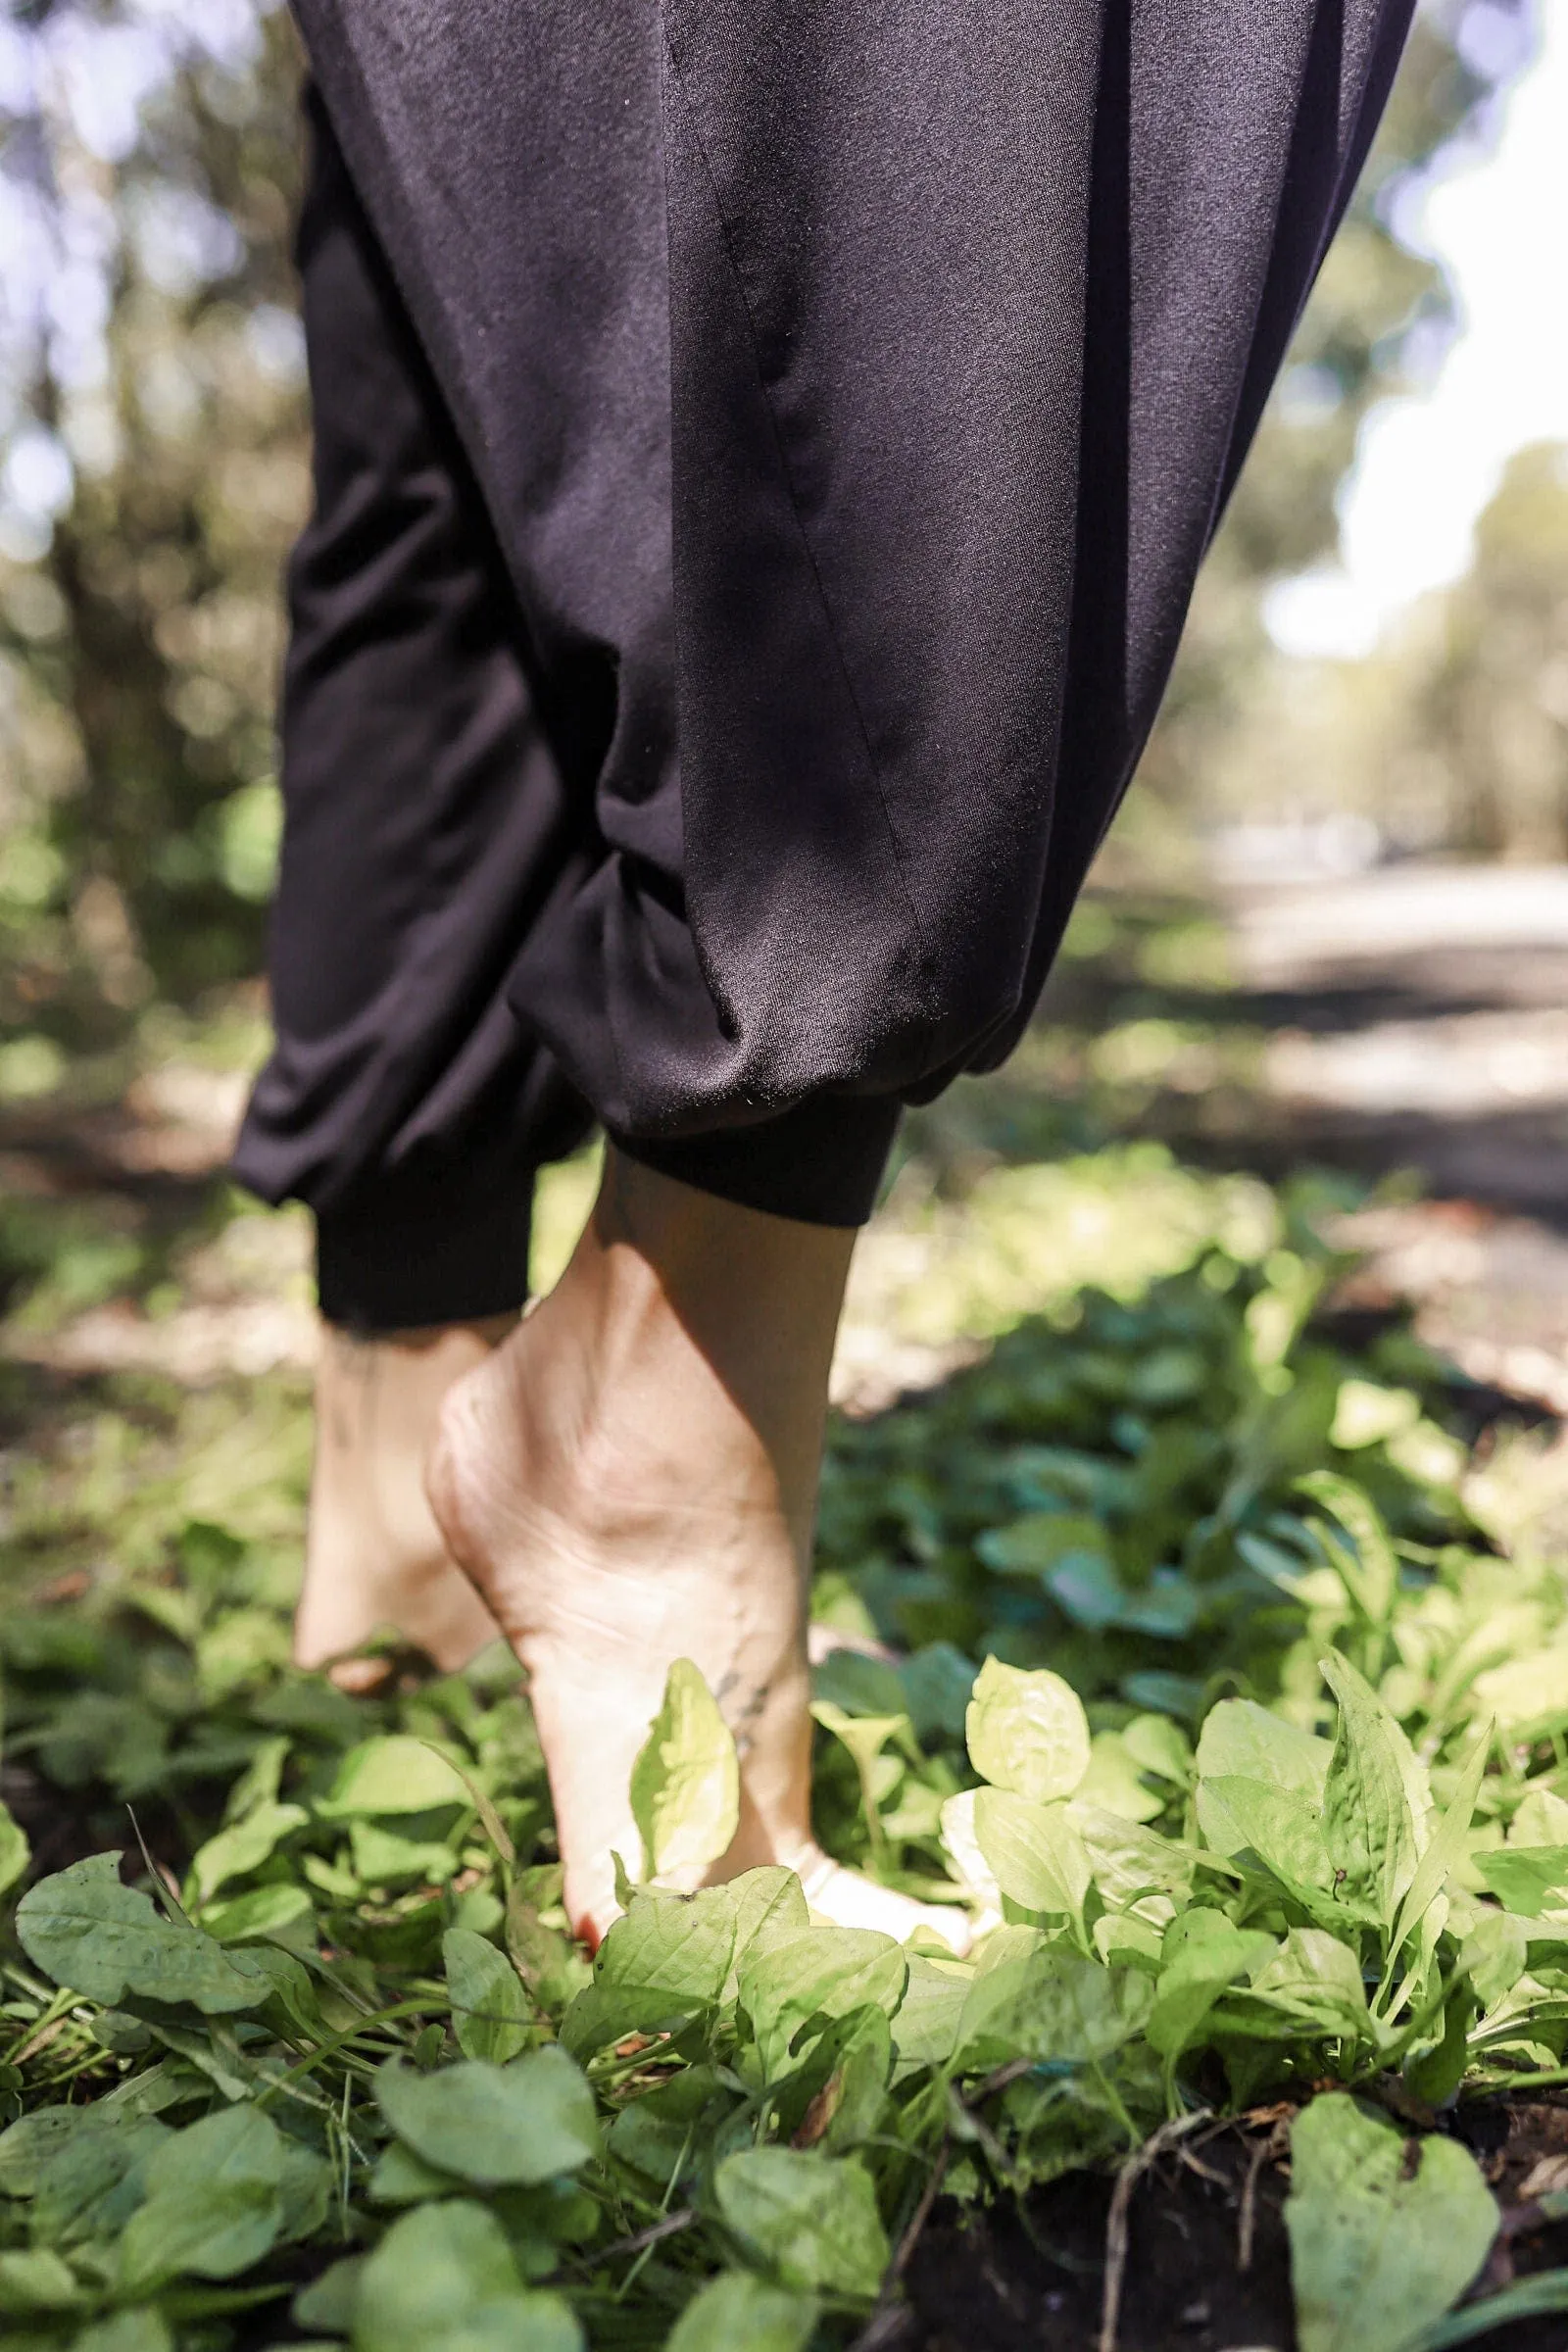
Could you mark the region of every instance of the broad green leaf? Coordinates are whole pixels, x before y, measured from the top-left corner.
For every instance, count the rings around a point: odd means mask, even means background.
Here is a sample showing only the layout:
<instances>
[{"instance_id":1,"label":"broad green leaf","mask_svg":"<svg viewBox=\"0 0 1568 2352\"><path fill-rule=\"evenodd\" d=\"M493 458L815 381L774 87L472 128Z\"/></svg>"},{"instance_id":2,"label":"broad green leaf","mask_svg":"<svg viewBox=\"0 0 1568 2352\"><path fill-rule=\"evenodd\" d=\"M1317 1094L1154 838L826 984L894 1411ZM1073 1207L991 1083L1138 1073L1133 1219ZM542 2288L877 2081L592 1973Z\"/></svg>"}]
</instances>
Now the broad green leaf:
<instances>
[{"instance_id":1,"label":"broad green leaf","mask_svg":"<svg viewBox=\"0 0 1568 2352\"><path fill-rule=\"evenodd\" d=\"M912 1953L907 1956L907 1980L903 1998L893 2020L895 2082L921 2069L944 2067L956 2049L960 2018L974 1974L965 1963L938 1960L928 1954Z\"/></svg>"},{"instance_id":2,"label":"broad green leaf","mask_svg":"<svg viewBox=\"0 0 1568 2352\"><path fill-rule=\"evenodd\" d=\"M1090 1515L1042 1510L1025 1515L1006 1526L984 1532L975 1543L978 1555L991 1569L1005 1575L1038 1576L1055 1567L1066 1555L1102 1553L1104 1540L1102 1524Z\"/></svg>"},{"instance_id":3,"label":"broad green leaf","mask_svg":"<svg viewBox=\"0 0 1568 2352\"><path fill-rule=\"evenodd\" d=\"M906 1989L907 1964L903 1948L892 1937L874 1931L810 1927L786 1939L756 1939L739 1964L738 1998L751 2020L766 2077L774 2081L786 2071L795 2035L814 2018L841 2018L861 2007L873 2007L889 2018L896 2012Z\"/></svg>"},{"instance_id":4,"label":"broad green leaf","mask_svg":"<svg viewBox=\"0 0 1568 2352\"><path fill-rule=\"evenodd\" d=\"M1180 1904L1189 1897L1197 1865L1194 1850L1120 1816L1075 1798L1068 1810L1083 1844L1096 1885L1107 1909L1122 1911L1149 1895L1163 1895Z\"/></svg>"},{"instance_id":5,"label":"broad green leaf","mask_svg":"<svg viewBox=\"0 0 1568 2352\"><path fill-rule=\"evenodd\" d=\"M1448 1806L1421 1855L1403 1900L1390 1946L1390 1958L1396 1955L1427 1914L1466 1853L1472 1816L1493 1737L1490 1723L1475 1740Z\"/></svg>"},{"instance_id":6,"label":"broad green leaf","mask_svg":"<svg viewBox=\"0 0 1568 2352\"><path fill-rule=\"evenodd\" d=\"M1250 1700L1229 1699L1218 1702L1205 1717L1199 1740L1196 1762L1200 1779L1236 1778L1267 1782L1316 1802L1321 1800L1333 1752L1331 1743L1304 1732Z\"/></svg>"},{"instance_id":7,"label":"broad green leaf","mask_svg":"<svg viewBox=\"0 0 1568 2352\"><path fill-rule=\"evenodd\" d=\"M1298 2117L1292 2131L1292 2181L1286 2212L1300 2352L1412 2352L1432 2324L1446 2313L1479 2271L1496 2233L1498 2211L1471 2154L1453 2140L1433 2135L1422 2142L1418 2167L1409 2167L1403 2135L1362 2111L1347 2093L1332 2093L1317 2098Z\"/></svg>"},{"instance_id":8,"label":"broad green leaf","mask_svg":"<svg viewBox=\"0 0 1568 2352\"><path fill-rule=\"evenodd\" d=\"M202 1930L223 1945L270 1938L315 1955L317 1944L314 1908L304 1888L293 1884L266 1885L203 1907Z\"/></svg>"},{"instance_id":9,"label":"broad green leaf","mask_svg":"<svg viewBox=\"0 0 1568 2352\"><path fill-rule=\"evenodd\" d=\"M734 1912L734 1957L720 1996L726 2005L737 1997L740 1962L755 1942L787 1940L810 1925L809 1910L798 1873L780 1866L761 1866L728 1882L721 1890Z\"/></svg>"},{"instance_id":10,"label":"broad green leaf","mask_svg":"<svg viewBox=\"0 0 1568 2352\"><path fill-rule=\"evenodd\" d=\"M1509 1911L1525 1918L1537 1918L1547 1912L1568 1908L1568 1844L1540 1847L1506 1847L1478 1853L1474 1861L1486 1884Z\"/></svg>"},{"instance_id":11,"label":"broad green leaf","mask_svg":"<svg viewBox=\"0 0 1568 2352\"><path fill-rule=\"evenodd\" d=\"M66 2262L55 2251L39 2247L27 2251L0 2251L0 2320L15 2318L42 2318L68 2313L85 2301L80 2284Z\"/></svg>"},{"instance_id":12,"label":"broad green leaf","mask_svg":"<svg viewBox=\"0 0 1568 2352\"><path fill-rule=\"evenodd\" d=\"M1138 1768L1184 1788L1194 1777L1195 1759L1191 1740L1167 1716L1146 1713L1132 1718L1119 1737Z\"/></svg>"},{"instance_id":13,"label":"broad green leaf","mask_svg":"<svg viewBox=\"0 0 1568 2352\"><path fill-rule=\"evenodd\" d=\"M1254 1859L1283 1886L1314 1912L1333 1901L1329 1891L1333 1873L1319 1812L1307 1798L1263 1781L1219 1777L1200 1782L1197 1802L1199 1823L1207 1843L1218 1853L1248 1866Z\"/></svg>"},{"instance_id":14,"label":"broad green leaf","mask_svg":"<svg viewBox=\"0 0 1568 2352\"><path fill-rule=\"evenodd\" d=\"M875 2295L891 2255L870 2178L858 2162L774 2146L739 2150L719 2164L713 2184L719 2212L727 2227L764 2261L783 2286L803 2293L817 2290L867 2300Z\"/></svg>"},{"instance_id":15,"label":"broad green leaf","mask_svg":"<svg viewBox=\"0 0 1568 2352\"><path fill-rule=\"evenodd\" d=\"M1274 1938L1264 1933L1241 1931L1217 1911L1200 1909L1188 1912L1173 1922L1165 1935L1160 1970L1147 2031L1151 2046L1171 2063L1195 2038L1207 2015L1227 1987L1274 1951Z\"/></svg>"},{"instance_id":16,"label":"broad green leaf","mask_svg":"<svg viewBox=\"0 0 1568 2352\"><path fill-rule=\"evenodd\" d=\"M90 2107L62 2106L40 2109L18 2120L0 2133L0 2196L24 2199L35 2194L46 2168L58 2149L84 2130L99 2126L99 2118Z\"/></svg>"},{"instance_id":17,"label":"broad green leaf","mask_svg":"<svg viewBox=\"0 0 1568 2352\"><path fill-rule=\"evenodd\" d=\"M1024 1672L988 1657L982 1667L965 1716L969 1757L982 1778L995 1786L1041 1804L1072 1795L1088 1770L1091 1749L1088 1725L1080 1699L1062 1678L1046 1670Z\"/></svg>"},{"instance_id":18,"label":"broad green leaf","mask_svg":"<svg viewBox=\"0 0 1568 2352\"><path fill-rule=\"evenodd\" d=\"M630 1794L632 1812L643 1840L645 1877L700 1873L722 1856L734 1838L739 1817L739 1774L734 1740L699 1669L688 1659L678 1658L670 1666L662 1705L632 1768Z\"/></svg>"},{"instance_id":19,"label":"broad green leaf","mask_svg":"<svg viewBox=\"0 0 1568 2352\"><path fill-rule=\"evenodd\" d=\"M957 2029L956 2066L960 2074L984 2073L1019 2057L1070 2065L1099 2062L1126 2042L1148 2018L1152 1994L1147 1979L1127 1972L1117 1974L1058 1943L1001 1961L977 1974L966 1996Z\"/></svg>"},{"instance_id":20,"label":"broad green leaf","mask_svg":"<svg viewBox=\"0 0 1568 2352\"><path fill-rule=\"evenodd\" d=\"M627 1990L656 1992L664 2002L664 2014L691 2013L719 2001L732 1968L738 1916L737 1883L686 1896L641 1890L607 1933L596 1961L594 1991Z\"/></svg>"},{"instance_id":21,"label":"broad green leaf","mask_svg":"<svg viewBox=\"0 0 1568 2352\"><path fill-rule=\"evenodd\" d=\"M1509 1845L1536 1846L1563 1843L1568 1838L1568 1802L1546 1787L1534 1786L1529 1788L1514 1812L1509 1824L1505 1842Z\"/></svg>"},{"instance_id":22,"label":"broad green leaf","mask_svg":"<svg viewBox=\"0 0 1568 2352\"><path fill-rule=\"evenodd\" d=\"M296 2327L314 2336L346 2337L352 2328L355 2303L368 2257L360 2254L341 2258L301 2288L293 2298L290 2315Z\"/></svg>"},{"instance_id":23,"label":"broad green leaf","mask_svg":"<svg viewBox=\"0 0 1568 2352\"><path fill-rule=\"evenodd\" d=\"M443 1937L443 1956L453 2010L453 2028L464 2055L502 2065L523 2053L532 2037L532 2019L528 1999L514 1966L493 1943L469 1930L454 1927Z\"/></svg>"},{"instance_id":24,"label":"broad green leaf","mask_svg":"<svg viewBox=\"0 0 1568 2352\"><path fill-rule=\"evenodd\" d=\"M580 2326L561 2297L526 2288L500 2221L484 2207L463 2199L421 2206L398 2219L366 2262L354 2294L352 2337L354 2352L584 2352Z\"/></svg>"},{"instance_id":25,"label":"broad green leaf","mask_svg":"<svg viewBox=\"0 0 1568 2352\"><path fill-rule=\"evenodd\" d=\"M424 1813L451 1806L470 1807L471 1800L460 1772L423 1740L407 1735L389 1735L366 1740L345 1754L328 1794L315 1808L324 1820Z\"/></svg>"},{"instance_id":26,"label":"broad green leaf","mask_svg":"<svg viewBox=\"0 0 1568 2352\"><path fill-rule=\"evenodd\" d=\"M1272 1957L1250 1975L1249 1985L1227 1998L1225 2008L1227 2025L1239 2020L1271 2038L1280 2038L1280 2016L1298 2025L1304 2034L1363 2038L1369 2028L1367 1994L1358 1956L1348 1944L1322 1929L1291 1929ZM1253 2004L1260 2004L1271 2014L1264 2020L1257 2019Z\"/></svg>"},{"instance_id":27,"label":"broad green leaf","mask_svg":"<svg viewBox=\"0 0 1568 2352\"><path fill-rule=\"evenodd\" d=\"M1042 1803L1031 1801L1005 1788L991 1787L976 1791L973 1819L975 1841L996 1884L1008 1898L1034 1912L1080 1919L1091 1881L1088 1854L1065 1802Z\"/></svg>"},{"instance_id":28,"label":"broad green leaf","mask_svg":"<svg viewBox=\"0 0 1568 2352\"><path fill-rule=\"evenodd\" d=\"M192 2004L210 2016L237 2012L259 2005L267 1996L268 1984L198 1929L166 1918L147 1895L121 1884L117 1854L104 1852L35 1885L22 1899L16 1915L16 1933L29 1958L58 1984L113 2008L129 1995L170 2004Z\"/></svg>"},{"instance_id":29,"label":"broad green leaf","mask_svg":"<svg viewBox=\"0 0 1568 2352\"><path fill-rule=\"evenodd\" d=\"M299 1805L269 1802L260 1804L239 1821L222 1830L198 1848L191 1862L190 1879L197 1903L205 1903L231 1879L250 1875L268 1860L283 1838L309 1821L309 1813Z\"/></svg>"},{"instance_id":30,"label":"broad green leaf","mask_svg":"<svg viewBox=\"0 0 1568 2352\"><path fill-rule=\"evenodd\" d=\"M348 1824L353 1872L362 1886L392 1889L418 1885L446 1885L456 1876L461 1865L456 1843L446 1839L406 1836L383 1821L354 1818Z\"/></svg>"},{"instance_id":31,"label":"broad green leaf","mask_svg":"<svg viewBox=\"0 0 1568 2352\"><path fill-rule=\"evenodd\" d=\"M277 2239L284 2217L283 2195L284 2146L269 2116L252 2106L237 2106L207 2118L171 2137L150 2159L143 2170L147 2200L129 2217L121 2245L121 2276L126 2286L141 2291L186 2273L213 2279L232 2278L262 2260Z\"/></svg>"},{"instance_id":32,"label":"broad green leaf","mask_svg":"<svg viewBox=\"0 0 1568 2352\"><path fill-rule=\"evenodd\" d=\"M1077 1788L1075 1803L1093 1805L1133 1823L1154 1820L1164 1808L1164 1797L1150 1788L1121 1733L1099 1733L1092 1740L1090 1768Z\"/></svg>"},{"instance_id":33,"label":"broad green leaf","mask_svg":"<svg viewBox=\"0 0 1568 2352\"><path fill-rule=\"evenodd\" d=\"M805 2352L816 2327L817 2306L813 2298L769 2285L748 2273L730 2271L711 2278L686 2307L666 2340L664 2352Z\"/></svg>"},{"instance_id":34,"label":"broad green leaf","mask_svg":"<svg viewBox=\"0 0 1568 2352\"><path fill-rule=\"evenodd\" d=\"M26 1837L4 1803L0 1801L0 1893L4 1893L24 1877L30 1858L30 1850Z\"/></svg>"},{"instance_id":35,"label":"broad green leaf","mask_svg":"<svg viewBox=\"0 0 1568 2352\"><path fill-rule=\"evenodd\" d=\"M1462 1940L1458 1958L1458 1969L1468 1976L1485 2014L1495 2008L1520 1981L1528 1964L1529 1939L1523 1921L1510 1912L1482 1911Z\"/></svg>"},{"instance_id":36,"label":"broad green leaf","mask_svg":"<svg viewBox=\"0 0 1568 2352\"><path fill-rule=\"evenodd\" d=\"M33 2238L60 2249L92 2237L115 2238L145 2195L145 2166L158 2148L172 2137L168 2128L155 2119L131 2118L103 2121L92 2108L84 2110L90 2127L67 2138L41 2167L31 2218Z\"/></svg>"},{"instance_id":37,"label":"broad green leaf","mask_svg":"<svg viewBox=\"0 0 1568 2352\"><path fill-rule=\"evenodd\" d=\"M577 2169L597 2155L599 2142L592 2091L578 2068L564 2050L553 2045L503 2067L468 2058L424 2076L398 2060L390 2060L376 2073L375 2089L383 2112L396 2134L428 2164L477 2185L529 2184Z\"/></svg>"},{"instance_id":38,"label":"broad green leaf","mask_svg":"<svg viewBox=\"0 0 1568 2352\"><path fill-rule=\"evenodd\" d=\"M150 2306L119 2313L77 2332L71 2340L71 2352L173 2352L173 2337L162 2313Z\"/></svg>"},{"instance_id":39,"label":"broad green leaf","mask_svg":"<svg viewBox=\"0 0 1568 2352\"><path fill-rule=\"evenodd\" d=\"M1394 1926L1400 1899L1413 1881L1417 1859L1415 1835L1400 1757L1393 1740L1388 1710L1349 1662L1335 1652L1322 1661L1322 1671L1340 1705L1339 1725L1324 1798L1324 1834L1338 1895L1354 1910L1364 1908L1383 1928Z\"/></svg>"},{"instance_id":40,"label":"broad green leaf","mask_svg":"<svg viewBox=\"0 0 1568 2352\"><path fill-rule=\"evenodd\" d=\"M462 2194L463 2184L454 2176L428 2165L401 2142L394 2140L384 2148L376 2163L368 2188L371 2202L395 2205L413 2204Z\"/></svg>"},{"instance_id":41,"label":"broad green leaf","mask_svg":"<svg viewBox=\"0 0 1568 2352\"><path fill-rule=\"evenodd\" d=\"M1568 1724L1568 1644L1560 1641L1530 1654L1516 1655L1477 1675L1471 1690L1478 1710L1494 1717L1502 1733L1511 1740L1521 1742L1551 1736Z\"/></svg>"}]
</instances>

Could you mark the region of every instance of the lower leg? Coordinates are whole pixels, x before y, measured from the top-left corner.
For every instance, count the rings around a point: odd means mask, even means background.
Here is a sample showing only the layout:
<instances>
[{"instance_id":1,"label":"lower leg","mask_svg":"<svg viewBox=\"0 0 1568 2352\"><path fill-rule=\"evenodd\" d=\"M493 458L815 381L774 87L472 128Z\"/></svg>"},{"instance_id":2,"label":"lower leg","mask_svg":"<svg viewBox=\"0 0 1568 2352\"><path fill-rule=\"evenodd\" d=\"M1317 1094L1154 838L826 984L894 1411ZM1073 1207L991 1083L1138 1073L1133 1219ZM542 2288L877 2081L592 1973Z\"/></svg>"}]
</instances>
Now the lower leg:
<instances>
[{"instance_id":1,"label":"lower leg","mask_svg":"<svg viewBox=\"0 0 1568 2352\"><path fill-rule=\"evenodd\" d=\"M303 1666L328 1665L343 1688L373 1688L385 1671L378 1661L354 1656L376 1632L390 1630L448 1669L463 1665L498 1634L493 1620L472 1586L452 1562L424 1493L423 1473L443 1398L454 1381L482 1362L517 1322L516 1314L416 1330L361 1337L323 1320L316 1383L316 1445L307 1532L305 1578L295 1625L295 1656Z\"/></svg>"},{"instance_id":2,"label":"lower leg","mask_svg":"<svg viewBox=\"0 0 1568 2352\"><path fill-rule=\"evenodd\" d=\"M736 1737L743 1780L740 1829L718 1876L776 1859L800 1868L822 1907L899 1931L915 1924L914 1906L826 1865L810 1840L806 1600L831 1355L855 1234L744 1209L610 1152L596 1210L556 1292L448 1396L429 1483L437 1520L525 1666L550 1771L572 1921L597 1936L613 1914L613 1852L635 1871L641 1851L628 1808L628 1778L675 1657L690 1657L704 1674Z\"/></svg>"}]
</instances>

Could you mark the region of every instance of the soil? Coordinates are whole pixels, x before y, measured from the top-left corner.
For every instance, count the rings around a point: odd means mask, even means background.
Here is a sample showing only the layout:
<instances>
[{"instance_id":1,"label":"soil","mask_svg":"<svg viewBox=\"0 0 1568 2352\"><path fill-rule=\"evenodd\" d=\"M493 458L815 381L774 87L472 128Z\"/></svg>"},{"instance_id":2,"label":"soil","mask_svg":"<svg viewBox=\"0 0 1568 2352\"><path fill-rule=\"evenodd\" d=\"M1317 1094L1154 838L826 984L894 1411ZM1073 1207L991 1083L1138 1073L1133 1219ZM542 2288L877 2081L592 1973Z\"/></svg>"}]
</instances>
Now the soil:
<instances>
[{"instance_id":1,"label":"soil","mask_svg":"<svg viewBox=\"0 0 1568 2352\"><path fill-rule=\"evenodd\" d=\"M1295 2352L1285 2209L1289 2109L1277 2108L1187 2137L1141 2177L1132 2195L1115 2352ZM865 2352L1103 2352L1105 2251L1114 2180L1104 2174L1079 2173L1031 2193L1021 2205L969 2210L939 2201L907 2263L906 2307L890 2312ZM1568 2102L1480 2100L1457 2110L1449 2127L1475 2153L1504 2214L1494 2255L1472 2294L1494 2293L1519 2276L1568 2264L1568 2222L1548 2222L1522 2189L1544 2159L1568 2157ZM1485 2338L1490 2352L1565 2352L1568 2315L1518 2321Z\"/></svg>"}]
</instances>

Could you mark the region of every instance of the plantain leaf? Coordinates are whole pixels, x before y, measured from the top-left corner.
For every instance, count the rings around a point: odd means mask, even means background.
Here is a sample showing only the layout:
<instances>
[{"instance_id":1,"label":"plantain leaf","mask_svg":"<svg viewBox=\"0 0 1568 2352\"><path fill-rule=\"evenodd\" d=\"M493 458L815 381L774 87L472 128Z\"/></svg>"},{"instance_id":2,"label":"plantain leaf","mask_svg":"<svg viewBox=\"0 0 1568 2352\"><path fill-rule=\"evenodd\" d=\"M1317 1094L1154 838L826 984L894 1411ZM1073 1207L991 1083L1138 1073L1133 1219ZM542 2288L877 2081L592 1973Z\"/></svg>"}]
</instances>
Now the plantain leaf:
<instances>
[{"instance_id":1,"label":"plantain leaf","mask_svg":"<svg viewBox=\"0 0 1568 2352\"><path fill-rule=\"evenodd\" d=\"M1421 2143L1419 2162L1411 2164L1400 2132L1367 2114L1345 2092L1321 2095L1298 2116L1291 2134L1292 2180L1286 2214L1300 2352L1411 2352L1480 2271L1497 2230L1498 2211L1472 2156L1455 2141L1433 2135Z\"/></svg>"},{"instance_id":2,"label":"plantain leaf","mask_svg":"<svg viewBox=\"0 0 1568 2352\"><path fill-rule=\"evenodd\" d=\"M118 1853L91 1856L30 1888L18 1907L15 1929L26 1954L56 1983L113 2008L129 1995L166 2004L191 2004L210 2016L259 2007L267 1999L270 1984L241 1956L231 1957L211 1937L189 1925L164 1917L146 1894L122 1885Z\"/></svg>"},{"instance_id":3,"label":"plantain leaf","mask_svg":"<svg viewBox=\"0 0 1568 2352\"><path fill-rule=\"evenodd\" d=\"M1048 1669L1025 1673L988 1656L981 1669L966 1713L966 1736L970 1759L984 1780L1038 1804L1072 1796L1088 1770L1091 1753L1090 1734L1082 1703L1067 1683Z\"/></svg>"},{"instance_id":4,"label":"plantain leaf","mask_svg":"<svg viewBox=\"0 0 1568 2352\"><path fill-rule=\"evenodd\" d=\"M702 1675L690 1660L681 1658L671 1664L661 1708L632 1769L630 1793L633 1816L643 1840L645 1878L700 1873L724 1854L734 1838L739 1818L739 1772L734 1740Z\"/></svg>"}]
</instances>

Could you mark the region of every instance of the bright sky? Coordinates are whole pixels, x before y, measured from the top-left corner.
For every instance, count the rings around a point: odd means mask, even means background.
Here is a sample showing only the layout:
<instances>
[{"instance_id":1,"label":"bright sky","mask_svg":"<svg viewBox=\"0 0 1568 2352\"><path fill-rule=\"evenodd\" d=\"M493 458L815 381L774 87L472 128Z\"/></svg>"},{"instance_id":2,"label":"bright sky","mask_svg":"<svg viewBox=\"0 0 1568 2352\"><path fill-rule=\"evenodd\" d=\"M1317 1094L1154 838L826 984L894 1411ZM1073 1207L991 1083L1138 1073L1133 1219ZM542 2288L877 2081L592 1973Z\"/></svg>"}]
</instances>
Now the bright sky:
<instances>
[{"instance_id":1,"label":"bright sky","mask_svg":"<svg viewBox=\"0 0 1568 2352\"><path fill-rule=\"evenodd\" d=\"M1568 4L1545 0L1541 49L1506 102L1500 140L1486 159L1461 166L1430 190L1418 216L1421 242L1445 260L1455 285L1462 330L1424 395L1385 403L1369 417L1344 500L1343 565L1284 585L1269 599L1268 624L1285 651L1304 655L1359 655L1371 650L1384 626L1420 593L1460 576L1468 565L1472 530L1511 453L1536 440L1568 438Z\"/></svg>"}]
</instances>

